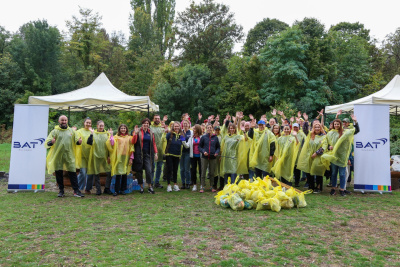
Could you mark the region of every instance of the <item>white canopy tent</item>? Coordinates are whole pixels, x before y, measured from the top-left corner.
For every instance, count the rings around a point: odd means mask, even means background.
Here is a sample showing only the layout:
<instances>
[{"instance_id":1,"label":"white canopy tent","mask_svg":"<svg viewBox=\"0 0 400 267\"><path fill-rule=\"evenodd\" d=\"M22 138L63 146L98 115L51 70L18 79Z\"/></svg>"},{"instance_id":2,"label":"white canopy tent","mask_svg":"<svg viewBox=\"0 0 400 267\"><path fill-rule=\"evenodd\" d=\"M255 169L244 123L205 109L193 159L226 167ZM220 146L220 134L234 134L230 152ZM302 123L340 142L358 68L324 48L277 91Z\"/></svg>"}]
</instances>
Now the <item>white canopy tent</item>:
<instances>
[{"instance_id":1,"label":"white canopy tent","mask_svg":"<svg viewBox=\"0 0 400 267\"><path fill-rule=\"evenodd\" d=\"M29 96L29 104L46 105L53 109L71 111L92 111L96 110L101 111L132 111L155 112L159 110L159 106L152 102L148 96L131 96L124 93L112 85L111 83L104 73L101 73L95 80L93 83L86 87L62 94L47 96Z\"/></svg>"},{"instance_id":2,"label":"white canopy tent","mask_svg":"<svg viewBox=\"0 0 400 267\"><path fill-rule=\"evenodd\" d=\"M400 110L400 76L396 75L384 88L379 91L365 97L343 104L330 106L326 106L325 113L337 113L340 109L344 112L351 112L354 108L354 104L388 104L390 107L390 114L397 115Z\"/></svg>"}]
</instances>

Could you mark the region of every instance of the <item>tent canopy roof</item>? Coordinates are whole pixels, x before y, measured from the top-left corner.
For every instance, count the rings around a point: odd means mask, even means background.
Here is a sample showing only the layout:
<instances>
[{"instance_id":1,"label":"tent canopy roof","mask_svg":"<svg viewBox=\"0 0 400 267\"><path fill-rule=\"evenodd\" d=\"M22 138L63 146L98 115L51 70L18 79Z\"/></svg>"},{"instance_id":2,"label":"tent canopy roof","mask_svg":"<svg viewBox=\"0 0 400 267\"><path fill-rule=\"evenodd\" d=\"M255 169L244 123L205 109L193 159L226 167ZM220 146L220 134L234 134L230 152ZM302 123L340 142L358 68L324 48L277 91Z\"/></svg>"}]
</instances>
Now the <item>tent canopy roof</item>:
<instances>
[{"instance_id":1,"label":"tent canopy roof","mask_svg":"<svg viewBox=\"0 0 400 267\"><path fill-rule=\"evenodd\" d=\"M328 106L324 109L326 113L337 113L337 111L341 110L344 112L351 112L354 108L354 104L386 104L390 105L390 114L397 114L397 107L399 107L398 111L400 112L400 76L396 75L384 88L379 91L365 97L346 103L338 105Z\"/></svg>"},{"instance_id":2,"label":"tent canopy roof","mask_svg":"<svg viewBox=\"0 0 400 267\"><path fill-rule=\"evenodd\" d=\"M142 111L146 112L150 111L154 112L159 110L159 106L152 102L151 103L149 96L131 96L124 93L112 85L111 83L104 73L101 73L89 86L69 92L61 94L48 96L29 96L29 104L49 105L50 108L59 110L82 111L96 110L109 111L107 110Z\"/></svg>"}]
</instances>

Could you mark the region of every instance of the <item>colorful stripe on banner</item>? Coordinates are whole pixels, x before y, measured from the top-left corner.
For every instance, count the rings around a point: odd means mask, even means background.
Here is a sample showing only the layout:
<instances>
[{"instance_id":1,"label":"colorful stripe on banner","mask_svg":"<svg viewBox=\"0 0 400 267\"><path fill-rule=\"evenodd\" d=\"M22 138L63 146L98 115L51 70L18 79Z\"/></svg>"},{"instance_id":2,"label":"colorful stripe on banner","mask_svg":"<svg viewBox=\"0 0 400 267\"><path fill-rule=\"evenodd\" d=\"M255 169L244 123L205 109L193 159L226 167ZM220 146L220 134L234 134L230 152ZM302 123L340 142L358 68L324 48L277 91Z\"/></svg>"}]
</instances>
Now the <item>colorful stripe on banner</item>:
<instances>
[{"instance_id":1,"label":"colorful stripe on banner","mask_svg":"<svg viewBox=\"0 0 400 267\"><path fill-rule=\"evenodd\" d=\"M383 191L392 191L391 188L391 186L385 185L370 185L354 184L354 189L362 190L366 190Z\"/></svg>"},{"instance_id":2,"label":"colorful stripe on banner","mask_svg":"<svg viewBox=\"0 0 400 267\"><path fill-rule=\"evenodd\" d=\"M9 184L8 187L8 189L31 190L43 190L45 189L45 185L43 184Z\"/></svg>"}]
</instances>

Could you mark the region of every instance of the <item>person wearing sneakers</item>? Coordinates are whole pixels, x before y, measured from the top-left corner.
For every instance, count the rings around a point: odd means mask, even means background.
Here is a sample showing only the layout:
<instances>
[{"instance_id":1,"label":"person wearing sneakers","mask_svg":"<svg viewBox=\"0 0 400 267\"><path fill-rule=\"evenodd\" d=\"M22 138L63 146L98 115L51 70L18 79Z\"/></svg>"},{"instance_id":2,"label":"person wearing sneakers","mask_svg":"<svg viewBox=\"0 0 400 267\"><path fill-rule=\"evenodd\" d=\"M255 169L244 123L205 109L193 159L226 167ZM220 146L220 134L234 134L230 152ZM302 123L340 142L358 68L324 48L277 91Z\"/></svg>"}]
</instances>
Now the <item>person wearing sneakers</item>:
<instances>
[{"instance_id":1,"label":"person wearing sneakers","mask_svg":"<svg viewBox=\"0 0 400 267\"><path fill-rule=\"evenodd\" d=\"M126 194L125 190L127 189L127 175L130 171L130 165L132 165L133 161L132 157L133 147L131 144L132 139L129 133L127 125L121 124L118 129L118 133L114 136L111 128L107 131L110 133L110 137L106 144L111 154L111 164L112 176L116 175L115 182L115 191L113 195L116 196L119 194L124 195Z\"/></svg>"},{"instance_id":2,"label":"person wearing sneakers","mask_svg":"<svg viewBox=\"0 0 400 267\"><path fill-rule=\"evenodd\" d=\"M132 138L132 143L134 146L134 160L132 166L132 171L136 172L136 177L141 188L139 193L144 194L143 181L143 170L145 171L146 177L146 182L148 185L148 192L152 194L155 193L152 186L152 176L154 165L154 161L158 161L158 153L154 133L151 131L150 126L151 122L148 118L142 119L142 126L140 130L136 124Z\"/></svg>"},{"instance_id":3,"label":"person wearing sneakers","mask_svg":"<svg viewBox=\"0 0 400 267\"><path fill-rule=\"evenodd\" d=\"M179 122L174 122L171 131L165 135L164 141L166 160L167 184L168 182L167 192L171 192L172 188L170 182L173 181L174 185L173 190L176 191L180 191L179 187L177 184L177 174L183 143L185 141L185 137L182 131L181 132L181 127Z\"/></svg>"},{"instance_id":4,"label":"person wearing sneakers","mask_svg":"<svg viewBox=\"0 0 400 267\"><path fill-rule=\"evenodd\" d=\"M200 173L200 178L201 176L201 161L199 148L200 140L202 134L202 130L200 125L199 124L195 124L191 135L188 140L183 142L184 147L188 148L189 150L190 159L191 167L191 182L193 186L192 191L197 191L197 169L199 169Z\"/></svg>"},{"instance_id":5,"label":"person wearing sneakers","mask_svg":"<svg viewBox=\"0 0 400 267\"><path fill-rule=\"evenodd\" d=\"M216 192L216 188L214 186L214 176L216 165L216 158L220 151L220 147L219 140L217 135L213 134L213 128L211 124L207 124L206 129L206 134L201 137L199 146L199 150L201 154L201 182L200 193L203 193L205 188L205 181L207 168L209 168L210 182L212 192Z\"/></svg>"},{"instance_id":6,"label":"person wearing sneakers","mask_svg":"<svg viewBox=\"0 0 400 267\"><path fill-rule=\"evenodd\" d=\"M163 158L164 152L162 148L162 137L164 133L164 129L165 123L169 117L165 114L162 123L159 114L155 114L153 117L153 121L151 125L150 126L150 130L153 132L157 148L157 160L155 160L155 163L153 167L153 177L154 187L157 188L163 188L163 187L160 183L160 179L162 171L163 165Z\"/></svg>"},{"instance_id":7,"label":"person wearing sneakers","mask_svg":"<svg viewBox=\"0 0 400 267\"><path fill-rule=\"evenodd\" d=\"M77 147L75 152L76 154L75 159L76 157L76 168L80 170L79 174L77 177L79 190L84 190L87 183L87 177L88 179L87 171L89 158L90 154L91 146L87 144L87 140L91 134L90 128L91 130L92 122L88 116L83 123L84 127L76 131L78 135L82 140L81 146ZM85 194L91 194L91 191L85 190Z\"/></svg>"},{"instance_id":8,"label":"person wearing sneakers","mask_svg":"<svg viewBox=\"0 0 400 267\"><path fill-rule=\"evenodd\" d=\"M76 145L81 145L82 140L75 131L68 126L68 119L65 115L61 115L58 121L59 125L55 126L55 129L50 132L45 142L46 148L51 148L46 159L48 173L51 174L55 172L57 182L59 189L58 197L64 197L63 169L64 170L68 171L69 178L76 197L84 197L84 195L79 191L76 170L74 150Z\"/></svg>"},{"instance_id":9,"label":"person wearing sneakers","mask_svg":"<svg viewBox=\"0 0 400 267\"><path fill-rule=\"evenodd\" d=\"M110 136L110 133L104 130L105 126L103 121L99 120L97 123L97 131L90 128L91 134L87 140L87 144L91 146L87 172L88 176L86 187L86 191L90 191L93 186L93 180L95 180L96 191L96 195L101 195L100 174L105 172L107 176L105 186L104 193L108 194L112 194L110 190L111 180L110 154L107 148L106 143Z\"/></svg>"},{"instance_id":10,"label":"person wearing sneakers","mask_svg":"<svg viewBox=\"0 0 400 267\"><path fill-rule=\"evenodd\" d=\"M350 129L343 129L342 125L342 121L339 119L334 119L333 124L334 129L329 132L326 137L328 151L322 155L322 160L325 160L329 162L332 176L331 177L332 188L330 194L332 195L336 195L337 183L337 176L339 173L340 183L340 187L339 191L341 196L345 196L346 194L345 190L346 182L346 167L348 163L348 159L351 151L351 145L353 142L354 135L360 131L357 121L356 117L352 114L351 116L353 120L354 128Z\"/></svg>"},{"instance_id":11,"label":"person wearing sneakers","mask_svg":"<svg viewBox=\"0 0 400 267\"><path fill-rule=\"evenodd\" d=\"M191 176L190 171L190 149L184 144L184 146L182 150L182 154L180 160L180 173L182 182L182 186L181 189L190 189L191 178L189 177ZM185 119L182 120L181 124L186 141L187 139L188 141L193 134L193 131L189 129L190 125L189 121Z\"/></svg>"}]
</instances>

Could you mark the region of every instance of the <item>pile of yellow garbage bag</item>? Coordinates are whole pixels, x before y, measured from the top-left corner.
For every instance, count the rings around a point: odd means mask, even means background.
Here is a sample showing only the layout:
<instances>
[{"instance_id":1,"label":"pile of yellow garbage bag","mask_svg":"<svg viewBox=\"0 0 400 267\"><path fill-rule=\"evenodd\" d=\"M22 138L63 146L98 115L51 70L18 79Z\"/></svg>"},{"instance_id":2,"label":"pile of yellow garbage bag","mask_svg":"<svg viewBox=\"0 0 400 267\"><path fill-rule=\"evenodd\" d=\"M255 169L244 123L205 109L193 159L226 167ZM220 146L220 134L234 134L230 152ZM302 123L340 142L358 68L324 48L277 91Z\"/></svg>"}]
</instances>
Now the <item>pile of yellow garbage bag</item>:
<instances>
[{"instance_id":1,"label":"pile of yellow garbage bag","mask_svg":"<svg viewBox=\"0 0 400 267\"><path fill-rule=\"evenodd\" d=\"M231 208L234 210L253 209L260 210L270 210L278 212L282 209L280 208L289 209L295 207L299 208L306 207L307 204L305 198L305 194L312 193L312 189L304 192L299 193L292 187L289 189L282 187L280 182L275 177L274 181L278 186L273 186L271 181L268 176L263 179L257 178L254 182L250 182L247 180L241 180L240 182L231 184L229 179L223 190L219 192L215 197L215 203L225 208Z\"/></svg>"}]
</instances>

